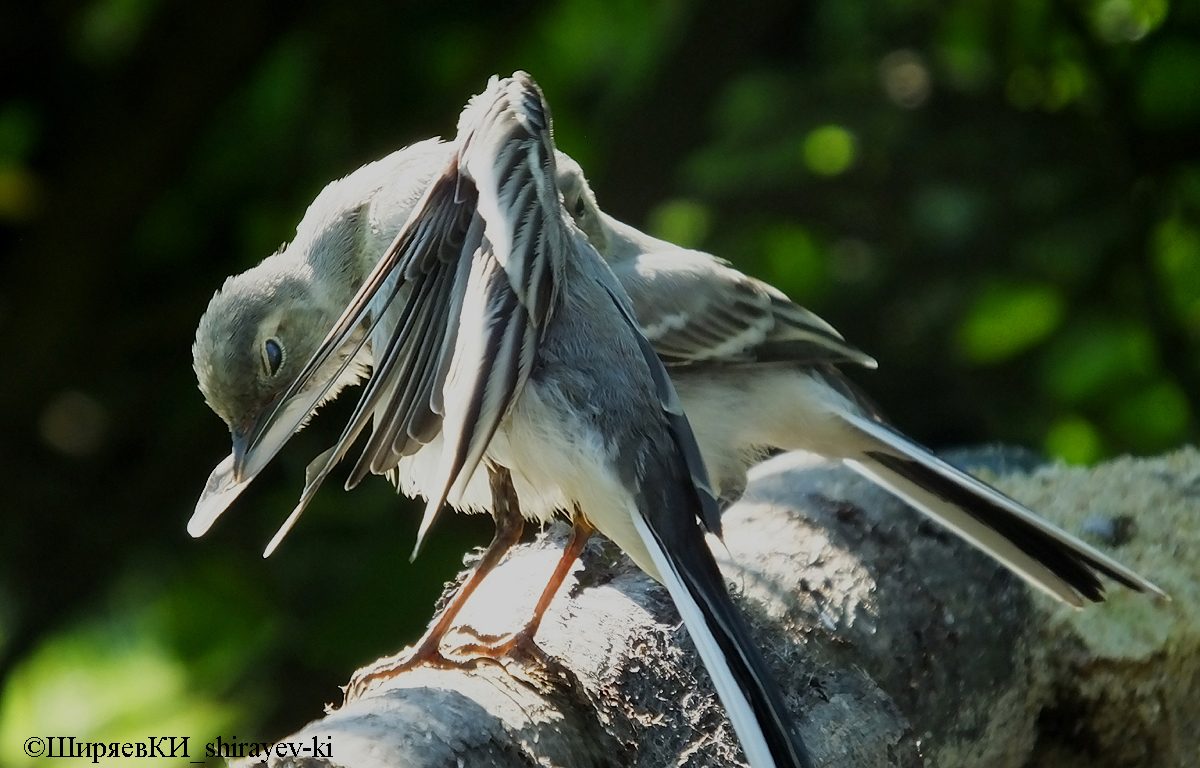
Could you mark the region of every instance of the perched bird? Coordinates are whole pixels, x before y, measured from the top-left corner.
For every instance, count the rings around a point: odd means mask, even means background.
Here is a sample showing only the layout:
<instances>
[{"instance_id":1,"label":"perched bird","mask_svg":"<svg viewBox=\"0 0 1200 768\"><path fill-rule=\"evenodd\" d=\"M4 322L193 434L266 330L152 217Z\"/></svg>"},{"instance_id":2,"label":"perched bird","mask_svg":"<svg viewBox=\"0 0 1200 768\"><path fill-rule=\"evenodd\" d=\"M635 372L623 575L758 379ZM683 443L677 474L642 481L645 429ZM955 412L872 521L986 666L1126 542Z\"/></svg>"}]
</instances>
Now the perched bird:
<instances>
[{"instance_id":1,"label":"perched bird","mask_svg":"<svg viewBox=\"0 0 1200 768\"><path fill-rule=\"evenodd\" d=\"M847 363L873 368L876 361L847 343L836 330L768 284L741 273L714 256L656 239L602 212L577 162L557 151L557 182L565 207L614 272L630 299L637 320L670 372L718 494L733 497L745 484L746 469L771 450L799 449L838 459L976 545L1037 587L1072 605L1102 598L1101 573L1133 589L1162 594L1156 586L982 482L946 464L890 426L834 366ZM203 533L270 458L268 451L257 450L252 466L245 463L246 449L268 423L267 417L368 273L376 265L451 152L450 145L430 140L407 147L328 186L311 204L291 244L250 271L229 279L213 300L200 325L194 350L196 371L208 403L230 426L235 451L213 474L188 527L194 536ZM305 389L287 402L292 417L269 422L275 432L266 442L278 449L289 436L281 423L301 425L318 405L373 365L373 348L365 332L357 352L309 378ZM440 453L429 449L398 462L360 461L346 486L354 486L368 471L390 472L408 495L422 495L422 478L437 470ZM480 471L451 502L462 510L495 512L494 493L506 491ZM475 575L481 578L520 534L520 517L505 522ZM317 486L309 482L304 500L267 549L273 550ZM424 639L424 657L434 659L436 640L449 624ZM454 601L441 616L448 623L462 602ZM464 601L478 582L473 578L459 595ZM325 455L313 463L312 476L327 463Z\"/></svg>"},{"instance_id":2,"label":"perched bird","mask_svg":"<svg viewBox=\"0 0 1200 768\"><path fill-rule=\"evenodd\" d=\"M1073 606L1104 599L1100 573L1134 590L1164 595L1154 584L985 483L949 465L892 427L834 366L843 362L875 368L875 360L848 345L832 327L769 285L738 272L721 259L649 236L601 211L579 165L560 154L558 183L567 210L610 266L629 295L637 320L671 375L718 493L744 488L747 468L771 450L803 450L838 460L963 537L1043 591Z\"/></svg>"},{"instance_id":3,"label":"perched bird","mask_svg":"<svg viewBox=\"0 0 1200 768\"><path fill-rule=\"evenodd\" d=\"M523 516L545 521L561 510L590 524L617 543L647 573L664 583L675 601L728 713L752 767L811 765L769 672L729 594L703 535L720 531L720 516L693 436L662 363L636 325L623 289L560 203L548 109L539 90L527 75L495 81L464 110L450 157L399 235L291 384L243 424L232 410L221 415L248 435L245 447L211 478L206 494L225 504L345 377L369 341L373 371L340 442L313 465L303 502L371 420L375 425L355 472L388 471L416 462L434 471L414 473L415 491L428 498L422 536L447 499L457 504L488 476L515 491ZM482 504L491 505L496 482L483 490ZM194 529L211 521L207 511Z\"/></svg>"}]
</instances>

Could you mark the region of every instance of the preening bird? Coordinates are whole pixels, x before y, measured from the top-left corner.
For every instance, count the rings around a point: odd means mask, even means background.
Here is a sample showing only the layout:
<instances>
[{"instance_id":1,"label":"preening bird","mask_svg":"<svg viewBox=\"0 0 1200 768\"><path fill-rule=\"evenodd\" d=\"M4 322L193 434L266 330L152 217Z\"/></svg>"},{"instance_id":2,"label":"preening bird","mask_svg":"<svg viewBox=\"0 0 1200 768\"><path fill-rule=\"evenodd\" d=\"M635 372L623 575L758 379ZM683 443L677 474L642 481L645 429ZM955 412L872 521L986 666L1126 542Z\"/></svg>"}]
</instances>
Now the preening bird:
<instances>
[{"instance_id":1,"label":"preening bird","mask_svg":"<svg viewBox=\"0 0 1200 768\"><path fill-rule=\"evenodd\" d=\"M1133 589L1162 594L1156 586L982 482L946 464L889 425L835 367L838 363L875 367L875 360L850 345L828 324L764 282L738 272L721 259L654 238L602 212L578 163L557 151L557 182L566 209L616 274L642 328L669 371L694 430L716 491L729 497L744 487L747 468L771 450L799 449L838 459L961 535L1042 590L1074 606L1102 598L1101 573ZM194 349L196 373L208 402L230 427L235 451L213 473L188 528L193 535L201 535L291 435L281 424L302 425L315 408L374 365L374 348L367 334L354 355L331 361L286 402L290 418L267 419L321 339L382 256L453 149L431 139L405 148L328 186L309 207L291 244L253 269L228 280L201 320ZM353 487L368 471L389 472L409 496L422 494L421 478L437 470L438 450L426 450L392 463L377 456L358 464L346 486ZM466 511L495 511L496 480L479 471L450 503ZM519 535L520 515L503 525L476 574L480 579ZM303 501L267 549L272 551L316 489L309 482ZM247 447L256 441L273 449L258 449L247 463ZM312 463L312 476L327 464L325 455ZM430 634L422 648L435 652L437 639ZM441 618L448 623L460 602L454 602ZM465 600L478 581L472 579L459 595Z\"/></svg>"},{"instance_id":2,"label":"preening bird","mask_svg":"<svg viewBox=\"0 0 1200 768\"><path fill-rule=\"evenodd\" d=\"M187 528L191 536L202 536L292 434L279 432L279 424L296 422L301 427L322 403L336 397L342 388L361 379L372 366L370 346L350 346L325 364L304 387L285 400L284 395L374 267L449 156L449 147L434 138L403 148L326 186L308 207L292 242L244 273L229 278L211 300L199 324L193 348L194 369L205 400L230 428L233 452L213 470ZM279 405L287 409L287 416L270 419ZM363 329L355 329L355 341L367 340ZM272 445L275 450L249 450L250 446Z\"/></svg>"},{"instance_id":3,"label":"preening bird","mask_svg":"<svg viewBox=\"0 0 1200 768\"><path fill-rule=\"evenodd\" d=\"M694 437L665 369L638 327L621 286L565 210L558 190L548 108L533 80L521 73L493 83L464 110L449 161L429 185L406 225L291 384L243 423L232 410L221 414L245 434L246 445L213 474L194 529L199 532L350 372L369 341L373 371L339 444L312 466L303 502L371 420L375 425L353 476L416 464L434 469L410 474L413 490L428 499L422 536L447 499L459 506L489 476L494 482L479 493L489 507L496 481L513 489L524 516L545 521L561 510L586 522L616 542L641 568L667 586L712 677L752 767L811 765L765 663L729 596L703 533L720 533L720 517ZM271 352L264 340L265 370L272 369Z\"/></svg>"}]
</instances>

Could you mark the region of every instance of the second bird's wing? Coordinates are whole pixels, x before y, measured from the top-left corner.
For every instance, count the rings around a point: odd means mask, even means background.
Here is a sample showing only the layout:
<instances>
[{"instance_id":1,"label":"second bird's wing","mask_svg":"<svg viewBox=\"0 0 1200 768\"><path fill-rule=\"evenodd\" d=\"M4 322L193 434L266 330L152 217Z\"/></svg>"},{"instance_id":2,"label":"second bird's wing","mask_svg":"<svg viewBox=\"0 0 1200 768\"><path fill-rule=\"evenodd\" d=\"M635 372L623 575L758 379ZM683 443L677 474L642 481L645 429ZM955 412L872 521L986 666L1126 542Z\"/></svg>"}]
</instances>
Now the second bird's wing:
<instances>
[{"instance_id":1,"label":"second bird's wing","mask_svg":"<svg viewBox=\"0 0 1200 768\"><path fill-rule=\"evenodd\" d=\"M681 248L640 234L639 243L658 242L660 247L610 265L629 296L639 324L665 364L675 366L715 362L719 364L781 362L817 365L850 362L874 369L874 359L847 343L837 331L817 315L791 301L777 289L730 267L723 261L706 253ZM621 237L627 227L612 219L611 238Z\"/></svg>"}]
</instances>

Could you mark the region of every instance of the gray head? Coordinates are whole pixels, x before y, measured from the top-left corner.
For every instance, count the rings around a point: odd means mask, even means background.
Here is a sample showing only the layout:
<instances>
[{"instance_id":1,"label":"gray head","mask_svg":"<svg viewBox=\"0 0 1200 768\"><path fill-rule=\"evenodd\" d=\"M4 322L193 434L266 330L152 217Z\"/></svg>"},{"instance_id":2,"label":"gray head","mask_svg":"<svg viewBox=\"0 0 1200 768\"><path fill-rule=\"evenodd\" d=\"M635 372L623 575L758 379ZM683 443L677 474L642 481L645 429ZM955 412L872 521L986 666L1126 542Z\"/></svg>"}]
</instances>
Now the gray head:
<instances>
[{"instance_id":1,"label":"gray head","mask_svg":"<svg viewBox=\"0 0 1200 768\"><path fill-rule=\"evenodd\" d=\"M311 280L304 279L303 271L279 269L287 263L273 256L245 273L229 278L213 297L199 325L193 349L194 369L207 404L227 423L233 437L235 457L243 454L286 390L295 379L337 318L314 299Z\"/></svg>"},{"instance_id":2,"label":"gray head","mask_svg":"<svg viewBox=\"0 0 1200 768\"><path fill-rule=\"evenodd\" d=\"M373 229L390 224L400 227L425 186L421 180L442 163L447 151L438 141L426 141L407 147L326 186L308 207L292 243L246 272L228 279L212 299L199 325L193 350L195 373L208 405L228 424L233 439L235 474L242 481L248 452L256 446L281 400L351 299L371 266L394 233L379 237ZM340 354L285 405L302 411L304 420L318 404L361 376L364 367L355 363L326 393L325 389L346 357ZM266 448L272 453L280 444L274 438ZM261 452L256 465L266 462L267 452ZM274 435L281 442L291 435Z\"/></svg>"},{"instance_id":3,"label":"gray head","mask_svg":"<svg viewBox=\"0 0 1200 768\"><path fill-rule=\"evenodd\" d=\"M563 199L563 205L593 246L604 257L608 248L609 229L606 225L593 193L579 164L573 159L561 151L556 151L557 184Z\"/></svg>"},{"instance_id":4,"label":"gray head","mask_svg":"<svg viewBox=\"0 0 1200 768\"><path fill-rule=\"evenodd\" d=\"M194 536L202 535L321 403L336 396L341 388L361 378L369 364L369 351L347 362L362 337L361 330L319 370L305 380L305 386L292 392L298 377L424 191L429 179L443 166L451 149L435 139L409 146L327 185L304 213L293 243L247 272L229 279L212 299L199 325L193 349L195 373L207 403L229 425L234 452L212 472L187 529Z\"/></svg>"}]
</instances>

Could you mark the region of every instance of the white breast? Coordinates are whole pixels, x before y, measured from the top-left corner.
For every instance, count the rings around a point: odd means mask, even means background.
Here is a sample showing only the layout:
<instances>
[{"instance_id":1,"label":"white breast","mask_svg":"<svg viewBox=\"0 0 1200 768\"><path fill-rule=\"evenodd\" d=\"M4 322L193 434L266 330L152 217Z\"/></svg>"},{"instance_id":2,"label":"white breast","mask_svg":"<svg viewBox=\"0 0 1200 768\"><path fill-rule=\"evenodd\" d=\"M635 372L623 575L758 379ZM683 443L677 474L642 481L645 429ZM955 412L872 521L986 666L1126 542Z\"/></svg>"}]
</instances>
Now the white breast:
<instances>
[{"instance_id":1,"label":"white breast","mask_svg":"<svg viewBox=\"0 0 1200 768\"><path fill-rule=\"evenodd\" d=\"M554 406L558 398L551 385L529 382L492 439L482 464L475 470L461 495L447 500L457 510L470 513L491 512L492 504L486 466L487 461L510 470L523 517L544 523L560 512L571 517L576 509L581 510L590 523L629 554L637 564L652 575L658 574L630 516L633 497L620 481L611 459L611 452L593 428ZM413 455L400 460L393 478L406 495L426 498L439 492L445 479L438 474L445 442L441 435Z\"/></svg>"}]
</instances>

